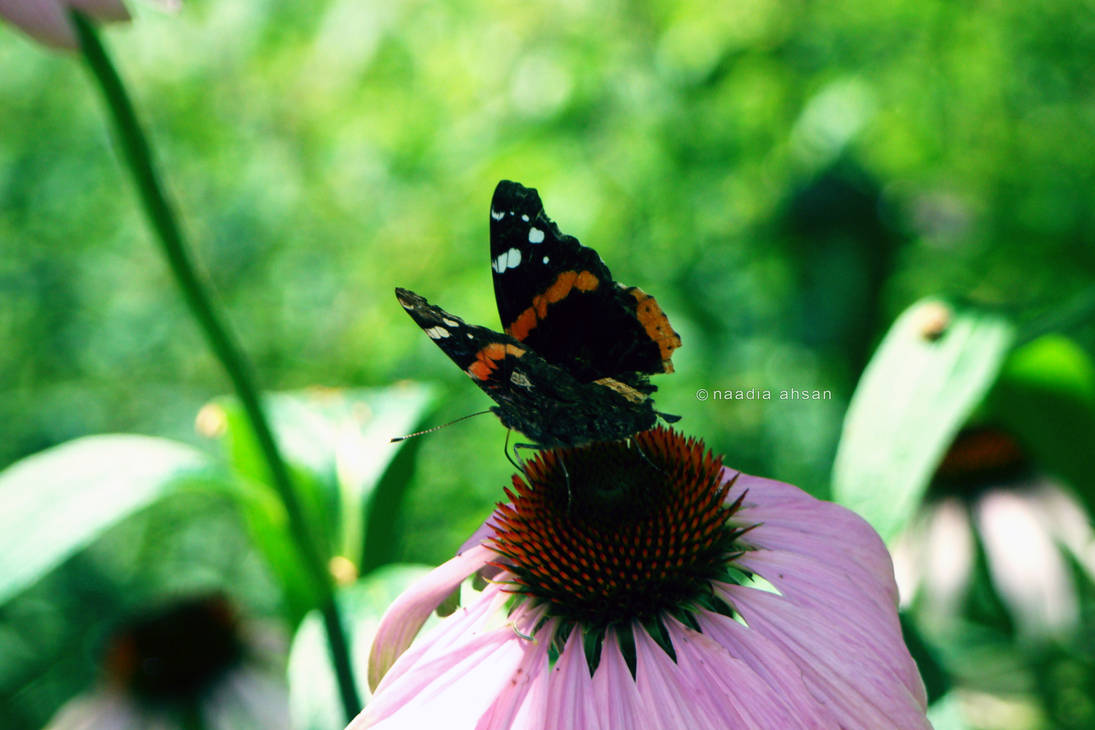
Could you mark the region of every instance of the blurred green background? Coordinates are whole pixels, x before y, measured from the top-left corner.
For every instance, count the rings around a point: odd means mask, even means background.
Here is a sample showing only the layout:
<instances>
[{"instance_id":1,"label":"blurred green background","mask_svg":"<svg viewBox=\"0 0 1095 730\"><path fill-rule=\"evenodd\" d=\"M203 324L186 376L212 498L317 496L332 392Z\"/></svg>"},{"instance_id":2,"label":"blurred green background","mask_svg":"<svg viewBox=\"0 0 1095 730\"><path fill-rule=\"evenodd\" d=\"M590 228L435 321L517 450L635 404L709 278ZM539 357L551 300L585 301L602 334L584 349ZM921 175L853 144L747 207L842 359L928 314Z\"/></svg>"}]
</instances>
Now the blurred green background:
<instances>
[{"instance_id":1,"label":"blurred green background","mask_svg":"<svg viewBox=\"0 0 1095 730\"><path fill-rule=\"evenodd\" d=\"M490 404L400 310L391 290L407 286L471 322L498 328L489 268L487 212L493 186L505 177L537 188L559 227L598 250L617 278L654 294L683 338L674 375L658 377L658 404L740 469L788 481L824 497L847 401L875 344L897 314L920 296L940 295L1004 311L1023 332L1036 332L1090 291L1095 273L1095 74L1095 9L1091 2L719 2L562 3L418 2L220 3L194 0L173 16L139 5L135 23L104 32L141 111L195 251L266 390L384 386L408 379L437 382L445 394L425 425L445 422ZM45 51L7 27L0 27L0 466L79 435L119 431L168 436L214 450L193 428L198 408L229 388L179 298L118 162L99 99L77 60ZM65 616L138 603L149 593L192 585L232 583L256 612L273 611L267 579L226 506L223 518L193 526L186 516L211 509L189 497L109 533L105 542L0 611L0 636L38 626L37 656L0 655L1 726L38 726L61 700L91 680L92 638ZM513 470L503 457L504 430L487 416L423 437L394 556L431 565L443 561L485 517ZM828 402L697 401L696 389L828 389ZM133 574L135 544L163 556L159 581ZM1064 318L1072 337L1095 351L1095 323Z\"/></svg>"}]
</instances>

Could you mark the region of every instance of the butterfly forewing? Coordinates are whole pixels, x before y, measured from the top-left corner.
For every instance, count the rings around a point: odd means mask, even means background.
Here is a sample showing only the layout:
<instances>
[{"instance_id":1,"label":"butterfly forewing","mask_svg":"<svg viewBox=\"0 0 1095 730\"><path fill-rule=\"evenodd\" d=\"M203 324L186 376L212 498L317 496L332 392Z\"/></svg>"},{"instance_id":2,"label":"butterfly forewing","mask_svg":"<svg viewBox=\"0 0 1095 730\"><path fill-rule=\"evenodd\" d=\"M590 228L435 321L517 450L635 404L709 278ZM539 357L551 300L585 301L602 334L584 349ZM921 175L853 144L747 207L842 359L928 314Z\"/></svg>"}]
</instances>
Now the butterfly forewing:
<instances>
[{"instance_id":1,"label":"butterfly forewing","mask_svg":"<svg viewBox=\"0 0 1095 730\"><path fill-rule=\"evenodd\" d=\"M681 341L654 300L637 288L626 288L614 281L608 268L593 249L581 245L576 238L563 234L545 213L537 190L504 180L497 185L490 210L491 262L498 311L506 332L554 364L567 370L584 383L611 376L647 391L644 375L672 371L671 355Z\"/></svg>"}]
</instances>

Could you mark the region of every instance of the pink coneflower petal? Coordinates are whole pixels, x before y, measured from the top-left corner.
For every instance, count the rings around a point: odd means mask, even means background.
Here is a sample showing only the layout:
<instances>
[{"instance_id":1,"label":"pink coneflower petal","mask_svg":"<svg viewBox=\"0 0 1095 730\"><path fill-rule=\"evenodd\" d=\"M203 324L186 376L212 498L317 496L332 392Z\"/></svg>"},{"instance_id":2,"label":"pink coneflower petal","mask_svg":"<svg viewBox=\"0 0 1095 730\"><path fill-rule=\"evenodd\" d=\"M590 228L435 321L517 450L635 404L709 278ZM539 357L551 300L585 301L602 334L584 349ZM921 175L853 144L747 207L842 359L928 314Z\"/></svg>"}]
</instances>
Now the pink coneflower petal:
<instances>
[{"instance_id":1,"label":"pink coneflower petal","mask_svg":"<svg viewBox=\"0 0 1095 730\"><path fill-rule=\"evenodd\" d=\"M395 660L411 643L430 615L445 598L455 590L466 577L488 563L496 554L480 545L465 550L430 573L400 596L386 612L378 628L370 656L368 673L369 685L374 689Z\"/></svg>"},{"instance_id":2,"label":"pink coneflower petal","mask_svg":"<svg viewBox=\"0 0 1095 730\"><path fill-rule=\"evenodd\" d=\"M757 632L730 618L708 612L700 612L697 617L703 632L724 647L729 654L741 660L765 683L767 690L779 697L786 705L795 722L787 727L818 728L829 728L836 725L836 721L823 703L816 702L803 680L799 667L782 649Z\"/></svg>"},{"instance_id":3,"label":"pink coneflower petal","mask_svg":"<svg viewBox=\"0 0 1095 730\"><path fill-rule=\"evenodd\" d=\"M789 603L833 614L833 621L843 621L850 617L879 656L885 656L909 689L923 694L922 683L914 665L908 662L896 615L897 593L890 561L880 538L862 518L839 506L821 501L780 483L742 475L731 492L731 498L741 489L750 489L740 514L741 519L755 519L762 524L746 536L747 543L767 549L746 553L737 561L738 565L752 570L776 587ZM873 610L867 610L864 601L871 601Z\"/></svg>"},{"instance_id":4,"label":"pink coneflower petal","mask_svg":"<svg viewBox=\"0 0 1095 730\"><path fill-rule=\"evenodd\" d=\"M749 628L768 638L795 662L812 695L825 702L844 728L870 730L881 727L931 729L924 715L926 699L922 685L910 688L905 680L906 672L896 673L883 656L886 649L875 645L874 640L887 640L885 635L874 636L865 634L856 624L856 618L863 618L861 612L840 622L834 614L796 606L779 596L749 588L735 586L725 589L725 595L741 613Z\"/></svg>"},{"instance_id":5,"label":"pink coneflower petal","mask_svg":"<svg viewBox=\"0 0 1095 730\"><path fill-rule=\"evenodd\" d=\"M863 722L862 706L878 703L892 713L894 703L905 708L909 723L897 727L928 727L922 716L926 701L922 682L903 645L895 609L897 594L888 557L878 535L859 517L841 507L820 501L787 485L741 475L729 495L732 499L739 489L749 489L737 518L761 523L743 539L750 544L764 549L745 553L735 564L755 572L781 592L779 596L745 587L728 586L723 589L731 605L741 611L748 626L782 646L809 676L847 700L844 714L834 707L844 722ZM903 696L894 697L894 686L904 687ZM856 676L860 672L870 672L870 679ZM829 671L817 672L824 665Z\"/></svg>"},{"instance_id":6,"label":"pink coneflower petal","mask_svg":"<svg viewBox=\"0 0 1095 730\"><path fill-rule=\"evenodd\" d=\"M597 716L601 719L603 727L613 730L641 730L646 727L649 719L644 708L644 701L620 651L618 639L614 631L609 630L602 651L601 662L592 679L591 693L597 702Z\"/></svg>"},{"instance_id":7,"label":"pink coneflower petal","mask_svg":"<svg viewBox=\"0 0 1095 730\"><path fill-rule=\"evenodd\" d=\"M661 728L675 727L705 730L735 726L726 722L719 722L713 709L700 692L709 689L699 683L703 681L693 667L676 664L641 628L633 631L635 639L637 672L635 679L638 690L650 715L650 726ZM728 715L733 709L726 706L725 710Z\"/></svg>"},{"instance_id":8,"label":"pink coneflower petal","mask_svg":"<svg viewBox=\"0 0 1095 730\"><path fill-rule=\"evenodd\" d=\"M880 538L858 515L837 505L819 500L794 487L775 481L742 474L738 478L730 494L733 499L743 490L748 492L738 518L743 522L759 522L763 528L750 533L747 540L752 545L781 553L789 553L840 565L853 571L856 582L869 588L872 595L878 598L885 597L886 605L897 604L897 590L892 578L892 564Z\"/></svg>"},{"instance_id":9,"label":"pink coneflower petal","mask_svg":"<svg viewBox=\"0 0 1095 730\"><path fill-rule=\"evenodd\" d=\"M602 727L592 696L586 691L590 677L582 643L581 631L574 630L571 634L560 657L549 672L543 672L548 676L546 700L542 717L544 730L568 730L572 728L586 728L598 730ZM531 706L526 714L533 728L539 726L537 714ZM528 727L530 723L526 723L517 727Z\"/></svg>"},{"instance_id":10,"label":"pink coneflower petal","mask_svg":"<svg viewBox=\"0 0 1095 730\"><path fill-rule=\"evenodd\" d=\"M524 659L511 677L509 684L479 721L479 728L518 728L530 726L537 718L545 717L548 711L549 671L547 671L549 643L545 641L537 641L528 646ZM554 621L549 621L542 630L549 633L554 630Z\"/></svg>"},{"instance_id":11,"label":"pink coneflower petal","mask_svg":"<svg viewBox=\"0 0 1095 730\"><path fill-rule=\"evenodd\" d=\"M483 612L446 618L447 625L438 631L450 640L444 644L430 643L416 651L408 652L381 683L369 707L368 716L361 714L349 728L415 728L432 727L442 718L484 717L529 657L524 640L515 640L513 628L506 626L480 633L467 626L481 621Z\"/></svg>"}]
</instances>

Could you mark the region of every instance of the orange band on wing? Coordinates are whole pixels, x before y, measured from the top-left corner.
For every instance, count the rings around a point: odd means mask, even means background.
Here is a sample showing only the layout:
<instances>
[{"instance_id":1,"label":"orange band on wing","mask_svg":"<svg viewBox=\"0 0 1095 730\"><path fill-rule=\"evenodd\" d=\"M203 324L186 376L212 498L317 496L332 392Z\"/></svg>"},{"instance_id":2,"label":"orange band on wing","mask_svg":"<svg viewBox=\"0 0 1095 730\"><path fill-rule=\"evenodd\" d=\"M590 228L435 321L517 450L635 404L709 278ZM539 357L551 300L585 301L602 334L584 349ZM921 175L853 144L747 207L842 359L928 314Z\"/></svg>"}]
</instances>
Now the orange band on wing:
<instances>
[{"instance_id":1,"label":"orange band on wing","mask_svg":"<svg viewBox=\"0 0 1095 730\"><path fill-rule=\"evenodd\" d=\"M497 363L510 355L521 358L527 351L509 343L491 343L476 353L476 360L465 371L472 377L485 382L497 368Z\"/></svg>"},{"instance_id":2,"label":"orange band on wing","mask_svg":"<svg viewBox=\"0 0 1095 730\"><path fill-rule=\"evenodd\" d=\"M665 372L670 373L674 371L671 359L674 350L681 346L681 340L678 334L672 329L665 314L652 296L647 294L637 287L631 287L628 291L636 300L637 304L636 313L638 319L644 328L648 336L658 344L662 360L665 367Z\"/></svg>"},{"instance_id":3,"label":"orange band on wing","mask_svg":"<svg viewBox=\"0 0 1095 730\"><path fill-rule=\"evenodd\" d=\"M546 317L548 306L564 299L574 289L584 292L592 291L600 285L599 279L590 272L584 270L580 272L574 271L565 271L560 273L546 291L533 298L532 305L516 317L506 328L506 332L515 338L523 341L537 324Z\"/></svg>"}]
</instances>

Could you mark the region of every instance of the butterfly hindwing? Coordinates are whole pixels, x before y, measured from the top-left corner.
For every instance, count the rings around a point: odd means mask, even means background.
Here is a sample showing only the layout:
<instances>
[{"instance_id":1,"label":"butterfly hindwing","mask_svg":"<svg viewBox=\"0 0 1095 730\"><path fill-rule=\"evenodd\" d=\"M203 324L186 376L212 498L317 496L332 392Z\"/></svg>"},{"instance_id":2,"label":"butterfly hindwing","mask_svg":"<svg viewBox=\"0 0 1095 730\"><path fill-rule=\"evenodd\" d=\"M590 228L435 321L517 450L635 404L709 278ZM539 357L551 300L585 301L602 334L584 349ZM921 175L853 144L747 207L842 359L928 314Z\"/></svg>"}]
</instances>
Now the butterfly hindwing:
<instances>
[{"instance_id":1,"label":"butterfly hindwing","mask_svg":"<svg viewBox=\"0 0 1095 730\"><path fill-rule=\"evenodd\" d=\"M658 417L648 396L620 382L608 379L595 383L583 383L563 369L546 361L524 344L508 335L466 323L408 290L396 289L397 298L406 311L425 332L497 405L493 409L505 426L518 430L542 446L566 446L594 441L625 438L639 431L653 427Z\"/></svg>"},{"instance_id":2,"label":"butterfly hindwing","mask_svg":"<svg viewBox=\"0 0 1095 730\"><path fill-rule=\"evenodd\" d=\"M564 368L583 383L611 377L648 392L654 389L646 383L645 375L672 371L671 355L681 341L654 299L635 287L625 287L614 281L608 268L594 250L581 245L576 238L563 234L546 214L537 191L514 182L501 181L495 189L490 211L491 261L497 305L505 331L555 365Z\"/></svg>"}]
</instances>

